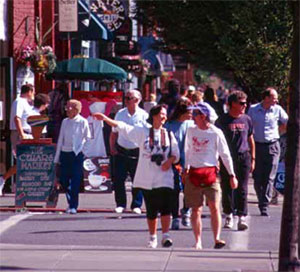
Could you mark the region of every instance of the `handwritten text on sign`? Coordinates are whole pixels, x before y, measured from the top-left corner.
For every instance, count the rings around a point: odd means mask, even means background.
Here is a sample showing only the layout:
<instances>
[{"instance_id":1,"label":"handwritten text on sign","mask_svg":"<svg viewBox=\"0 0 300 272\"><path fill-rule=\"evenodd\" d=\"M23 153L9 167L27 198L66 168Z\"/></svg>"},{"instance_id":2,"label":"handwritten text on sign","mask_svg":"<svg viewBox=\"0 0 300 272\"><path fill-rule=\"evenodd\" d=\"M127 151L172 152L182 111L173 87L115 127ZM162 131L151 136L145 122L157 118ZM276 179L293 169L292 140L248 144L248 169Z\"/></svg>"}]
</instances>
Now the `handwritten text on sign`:
<instances>
[{"instance_id":1,"label":"handwritten text on sign","mask_svg":"<svg viewBox=\"0 0 300 272\"><path fill-rule=\"evenodd\" d=\"M46 201L49 195L52 188L53 188L55 171L54 170L54 164L53 162L55 153L55 149L54 145L27 145L18 145L17 150L17 173L16 202L16 206L22 206L25 201Z\"/></svg>"}]
</instances>

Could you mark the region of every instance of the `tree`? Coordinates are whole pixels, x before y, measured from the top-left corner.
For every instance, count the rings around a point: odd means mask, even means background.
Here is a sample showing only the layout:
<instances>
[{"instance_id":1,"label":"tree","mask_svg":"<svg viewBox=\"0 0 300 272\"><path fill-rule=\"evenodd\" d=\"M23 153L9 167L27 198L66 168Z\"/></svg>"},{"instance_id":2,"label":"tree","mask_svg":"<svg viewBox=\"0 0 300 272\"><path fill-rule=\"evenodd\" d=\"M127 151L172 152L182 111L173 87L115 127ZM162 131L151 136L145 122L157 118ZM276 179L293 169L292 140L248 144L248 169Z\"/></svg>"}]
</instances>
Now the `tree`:
<instances>
[{"instance_id":1,"label":"tree","mask_svg":"<svg viewBox=\"0 0 300 272\"><path fill-rule=\"evenodd\" d=\"M268 86L277 86L281 90L286 90L288 86L288 77L291 59L290 54L290 47L292 36L292 18L287 1L262 0L258 1L193 1L189 0L183 1L163 1L150 0L146 1L138 1L139 19L143 18L146 25L155 29L164 38L168 52L182 53L202 69L215 72L224 77L229 77L235 80L248 94L252 98L257 98L262 89Z\"/></svg>"},{"instance_id":2,"label":"tree","mask_svg":"<svg viewBox=\"0 0 300 272\"><path fill-rule=\"evenodd\" d=\"M290 77L289 119L287 133L286 171L285 182L284 204L283 205L281 230L279 258L279 271L300 271L299 253L300 247L299 238L299 222L300 218L299 214L300 210L300 142L300 101L299 78L299 1L289 1L293 12L293 26L294 24L293 35L294 33L292 48L292 63Z\"/></svg>"}]
</instances>

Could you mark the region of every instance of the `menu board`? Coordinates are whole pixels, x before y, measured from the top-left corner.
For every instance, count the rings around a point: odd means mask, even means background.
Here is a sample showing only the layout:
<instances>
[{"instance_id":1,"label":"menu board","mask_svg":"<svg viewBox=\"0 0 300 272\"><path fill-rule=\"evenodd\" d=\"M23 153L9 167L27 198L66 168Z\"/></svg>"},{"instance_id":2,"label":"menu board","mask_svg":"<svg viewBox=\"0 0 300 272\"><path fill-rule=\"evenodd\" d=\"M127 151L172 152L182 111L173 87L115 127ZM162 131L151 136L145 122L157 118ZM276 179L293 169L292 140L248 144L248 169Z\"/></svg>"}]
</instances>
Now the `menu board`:
<instances>
[{"instance_id":1,"label":"menu board","mask_svg":"<svg viewBox=\"0 0 300 272\"><path fill-rule=\"evenodd\" d=\"M55 188L54 189L55 171L54 161L55 151L55 145L49 144L21 144L17 146L17 171L15 203L16 207L23 207L27 201L40 202L46 201L47 202L52 202L51 197Z\"/></svg>"}]
</instances>

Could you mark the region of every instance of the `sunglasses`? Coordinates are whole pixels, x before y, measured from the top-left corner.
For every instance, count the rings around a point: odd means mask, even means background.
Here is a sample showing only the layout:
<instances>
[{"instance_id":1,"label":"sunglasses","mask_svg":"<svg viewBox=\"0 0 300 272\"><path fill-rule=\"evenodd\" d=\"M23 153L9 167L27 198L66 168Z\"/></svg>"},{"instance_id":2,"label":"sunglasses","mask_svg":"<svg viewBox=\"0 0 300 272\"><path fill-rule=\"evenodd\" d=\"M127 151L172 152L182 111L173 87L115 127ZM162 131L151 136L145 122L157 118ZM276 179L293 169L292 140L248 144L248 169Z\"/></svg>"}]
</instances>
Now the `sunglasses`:
<instances>
[{"instance_id":1,"label":"sunglasses","mask_svg":"<svg viewBox=\"0 0 300 272\"><path fill-rule=\"evenodd\" d=\"M125 100L129 100L128 101L135 99L135 97L131 97L125 96Z\"/></svg>"},{"instance_id":2,"label":"sunglasses","mask_svg":"<svg viewBox=\"0 0 300 272\"><path fill-rule=\"evenodd\" d=\"M247 105L247 102L239 102L239 105L243 106Z\"/></svg>"}]
</instances>

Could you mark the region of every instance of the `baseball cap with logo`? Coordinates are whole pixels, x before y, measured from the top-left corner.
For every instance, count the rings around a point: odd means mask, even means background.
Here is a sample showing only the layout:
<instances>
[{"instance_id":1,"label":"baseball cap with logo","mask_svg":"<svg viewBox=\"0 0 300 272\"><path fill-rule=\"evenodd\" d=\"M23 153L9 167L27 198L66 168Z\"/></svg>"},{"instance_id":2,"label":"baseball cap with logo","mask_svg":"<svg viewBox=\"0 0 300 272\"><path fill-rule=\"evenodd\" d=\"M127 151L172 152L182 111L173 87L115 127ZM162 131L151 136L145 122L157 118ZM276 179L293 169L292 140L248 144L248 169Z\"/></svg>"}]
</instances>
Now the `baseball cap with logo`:
<instances>
[{"instance_id":1,"label":"baseball cap with logo","mask_svg":"<svg viewBox=\"0 0 300 272\"><path fill-rule=\"evenodd\" d=\"M207 116L208 120L210 117L210 112L208 108L205 104L206 103L200 102L198 104L194 105L188 107L188 110L199 110L203 115Z\"/></svg>"}]
</instances>

